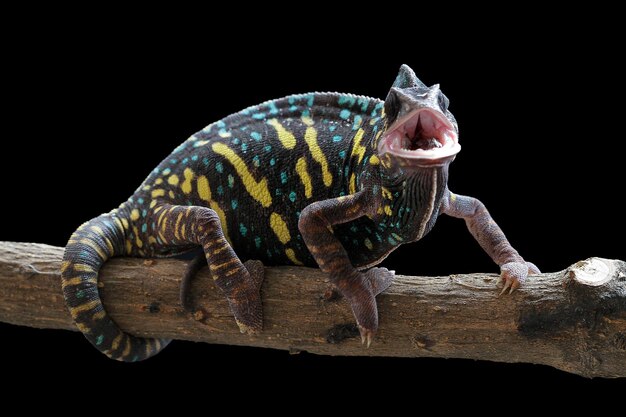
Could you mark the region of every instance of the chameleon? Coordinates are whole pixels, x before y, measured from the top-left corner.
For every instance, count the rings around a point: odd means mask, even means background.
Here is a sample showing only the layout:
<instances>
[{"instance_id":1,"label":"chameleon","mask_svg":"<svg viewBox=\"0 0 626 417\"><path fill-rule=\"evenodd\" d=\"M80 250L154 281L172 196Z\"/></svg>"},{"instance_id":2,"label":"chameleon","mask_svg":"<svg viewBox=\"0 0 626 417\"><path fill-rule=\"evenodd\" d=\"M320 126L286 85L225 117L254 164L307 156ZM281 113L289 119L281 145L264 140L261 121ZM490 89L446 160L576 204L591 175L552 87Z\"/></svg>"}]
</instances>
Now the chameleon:
<instances>
[{"instance_id":1,"label":"chameleon","mask_svg":"<svg viewBox=\"0 0 626 417\"><path fill-rule=\"evenodd\" d=\"M537 267L520 257L480 200L451 192L447 187L449 166L460 150L458 125L438 84L428 87L418 79L411 68L403 64L384 101L359 95L329 92L293 95L252 106L211 124L187 139L157 166L129 199L113 210L83 224L70 236L61 265L62 289L67 307L77 327L98 350L116 361L139 361L157 354L170 340L140 337L126 333L106 313L98 292L98 270L112 256L169 257L200 249L216 286L222 291L241 333L254 334L262 332L263 318L260 290L264 277L264 265L286 265L319 266L352 309L363 343L369 346L379 326L376 296L391 285L395 272L375 266L400 245L418 241L430 232L441 214L464 219L468 229L501 270L502 292L516 290L529 275L540 273Z\"/></svg>"}]
</instances>

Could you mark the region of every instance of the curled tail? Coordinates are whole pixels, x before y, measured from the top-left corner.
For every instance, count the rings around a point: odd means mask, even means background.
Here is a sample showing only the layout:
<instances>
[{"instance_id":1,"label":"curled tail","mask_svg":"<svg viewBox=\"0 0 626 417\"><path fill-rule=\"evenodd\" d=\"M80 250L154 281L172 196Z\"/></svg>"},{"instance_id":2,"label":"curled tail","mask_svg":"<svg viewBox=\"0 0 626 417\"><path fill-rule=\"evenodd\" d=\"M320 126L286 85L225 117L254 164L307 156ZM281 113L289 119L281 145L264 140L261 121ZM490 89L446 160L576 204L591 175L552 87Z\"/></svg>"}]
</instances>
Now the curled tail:
<instances>
[{"instance_id":1,"label":"curled tail","mask_svg":"<svg viewBox=\"0 0 626 417\"><path fill-rule=\"evenodd\" d=\"M99 216L85 223L74 232L66 246L62 266L62 287L66 304L77 327L96 348L112 359L123 361L136 361L145 359L156 354L168 344L170 340L136 337L123 332L105 311L98 290L98 272L106 260L113 256L124 254L125 234L122 222L128 221L119 210Z\"/></svg>"}]
</instances>

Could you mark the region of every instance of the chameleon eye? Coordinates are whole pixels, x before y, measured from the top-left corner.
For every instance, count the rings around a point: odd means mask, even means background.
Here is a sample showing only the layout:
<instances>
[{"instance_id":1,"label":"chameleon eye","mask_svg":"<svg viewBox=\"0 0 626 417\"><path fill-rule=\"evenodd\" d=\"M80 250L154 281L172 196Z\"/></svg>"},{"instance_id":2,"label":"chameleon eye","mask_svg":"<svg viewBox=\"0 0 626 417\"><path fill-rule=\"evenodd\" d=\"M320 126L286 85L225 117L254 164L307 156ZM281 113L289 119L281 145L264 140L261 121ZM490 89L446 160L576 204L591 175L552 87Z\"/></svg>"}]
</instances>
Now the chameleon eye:
<instances>
[{"instance_id":1,"label":"chameleon eye","mask_svg":"<svg viewBox=\"0 0 626 417\"><path fill-rule=\"evenodd\" d=\"M438 98L438 102L439 106L444 113L447 111L449 104L449 100L443 93L439 92Z\"/></svg>"}]
</instances>

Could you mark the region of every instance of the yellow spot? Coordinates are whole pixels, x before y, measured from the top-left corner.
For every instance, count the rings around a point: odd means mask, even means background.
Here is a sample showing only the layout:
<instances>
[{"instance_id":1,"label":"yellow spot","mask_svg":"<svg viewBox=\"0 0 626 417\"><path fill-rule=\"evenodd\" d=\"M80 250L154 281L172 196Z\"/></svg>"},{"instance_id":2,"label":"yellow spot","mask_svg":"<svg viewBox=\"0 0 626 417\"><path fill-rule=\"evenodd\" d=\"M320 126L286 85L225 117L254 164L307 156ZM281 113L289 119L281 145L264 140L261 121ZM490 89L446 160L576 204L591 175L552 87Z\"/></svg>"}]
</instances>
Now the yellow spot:
<instances>
[{"instance_id":1,"label":"yellow spot","mask_svg":"<svg viewBox=\"0 0 626 417\"><path fill-rule=\"evenodd\" d=\"M181 186L182 191L186 194L190 193L192 189L191 181L193 180L194 174L192 170L188 168L185 168L184 172L183 172L185 179Z\"/></svg>"},{"instance_id":2,"label":"yellow spot","mask_svg":"<svg viewBox=\"0 0 626 417\"><path fill-rule=\"evenodd\" d=\"M279 214L273 212L270 216L270 225L273 231L278 238L281 243L284 244L288 243L291 239L290 233L286 223Z\"/></svg>"},{"instance_id":3,"label":"yellow spot","mask_svg":"<svg viewBox=\"0 0 626 417\"><path fill-rule=\"evenodd\" d=\"M227 241L230 242L225 214L217 202L212 200L212 193L209 184L208 180L205 175L200 175L197 180L197 191L200 198L206 201L209 205L209 207L215 211L219 217L223 233Z\"/></svg>"},{"instance_id":4,"label":"yellow spot","mask_svg":"<svg viewBox=\"0 0 626 417\"><path fill-rule=\"evenodd\" d=\"M154 198L159 197L161 197L165 195L165 190L161 189L156 189L151 192L151 196Z\"/></svg>"},{"instance_id":5,"label":"yellow spot","mask_svg":"<svg viewBox=\"0 0 626 417\"><path fill-rule=\"evenodd\" d=\"M246 164L234 151L224 144L220 143L215 143L211 146L214 152L225 157L233 166L240 178L249 194L264 207L269 207L272 203L272 199L268 187L266 178L264 178L260 181L256 181L250 172Z\"/></svg>"},{"instance_id":6,"label":"yellow spot","mask_svg":"<svg viewBox=\"0 0 626 417\"><path fill-rule=\"evenodd\" d=\"M389 205L385 205L384 207L384 211L387 216L391 216L392 215L392 211Z\"/></svg>"},{"instance_id":7,"label":"yellow spot","mask_svg":"<svg viewBox=\"0 0 626 417\"><path fill-rule=\"evenodd\" d=\"M149 236L148 239L149 244L152 245L156 244L157 242L156 238L152 236Z\"/></svg>"},{"instance_id":8,"label":"yellow spot","mask_svg":"<svg viewBox=\"0 0 626 417\"><path fill-rule=\"evenodd\" d=\"M125 338L125 347L122 353L122 357L126 357L130 354L131 346L130 340L129 338Z\"/></svg>"},{"instance_id":9,"label":"yellow spot","mask_svg":"<svg viewBox=\"0 0 626 417\"><path fill-rule=\"evenodd\" d=\"M143 187L143 188L141 189L145 191L150 190L151 186L149 185L147 185Z\"/></svg>"},{"instance_id":10,"label":"yellow spot","mask_svg":"<svg viewBox=\"0 0 626 417\"><path fill-rule=\"evenodd\" d=\"M377 212L377 214L381 214L383 213L383 209L380 207L378 207Z\"/></svg>"},{"instance_id":11,"label":"yellow spot","mask_svg":"<svg viewBox=\"0 0 626 417\"><path fill-rule=\"evenodd\" d=\"M450 199L453 204L456 201L457 197L454 193L450 193Z\"/></svg>"},{"instance_id":12,"label":"yellow spot","mask_svg":"<svg viewBox=\"0 0 626 417\"><path fill-rule=\"evenodd\" d=\"M171 189L168 193L168 196L173 199L175 198L175 195L173 191Z\"/></svg>"},{"instance_id":13,"label":"yellow spot","mask_svg":"<svg viewBox=\"0 0 626 417\"><path fill-rule=\"evenodd\" d=\"M393 233L391 234L394 239L398 241L403 241L403 238L397 234L395 233Z\"/></svg>"},{"instance_id":14,"label":"yellow spot","mask_svg":"<svg viewBox=\"0 0 626 417\"><path fill-rule=\"evenodd\" d=\"M381 110L381 117L384 118L386 113L385 112L384 106Z\"/></svg>"},{"instance_id":15,"label":"yellow spot","mask_svg":"<svg viewBox=\"0 0 626 417\"><path fill-rule=\"evenodd\" d=\"M127 239L125 242L126 252L128 254L130 254L132 250L132 245L131 241Z\"/></svg>"},{"instance_id":16,"label":"yellow spot","mask_svg":"<svg viewBox=\"0 0 626 417\"><path fill-rule=\"evenodd\" d=\"M307 127L305 134L305 141L307 144L312 155L313 159L321 165L323 180L325 186L329 188L332 184L332 176L329 170L328 163L324 154L319 145L317 141L317 133L316 129L312 127Z\"/></svg>"},{"instance_id":17,"label":"yellow spot","mask_svg":"<svg viewBox=\"0 0 626 417\"><path fill-rule=\"evenodd\" d=\"M220 130L218 133L220 137L224 138L228 138L232 136L231 132L229 131L224 130Z\"/></svg>"},{"instance_id":18,"label":"yellow spot","mask_svg":"<svg viewBox=\"0 0 626 417\"><path fill-rule=\"evenodd\" d=\"M69 261L63 261L61 265L61 273L63 273L67 271L71 265L71 262Z\"/></svg>"},{"instance_id":19,"label":"yellow spot","mask_svg":"<svg viewBox=\"0 0 626 417\"><path fill-rule=\"evenodd\" d=\"M384 198L388 199L393 200L393 196L391 192L386 187L382 187L381 189L383 198Z\"/></svg>"},{"instance_id":20,"label":"yellow spot","mask_svg":"<svg viewBox=\"0 0 626 417\"><path fill-rule=\"evenodd\" d=\"M117 350L122 339L123 333L120 331L117 336L116 336L112 342L111 349L113 351Z\"/></svg>"},{"instance_id":21,"label":"yellow spot","mask_svg":"<svg viewBox=\"0 0 626 417\"><path fill-rule=\"evenodd\" d=\"M356 193L356 178L354 173L351 173L349 185L349 193L352 194Z\"/></svg>"},{"instance_id":22,"label":"yellow spot","mask_svg":"<svg viewBox=\"0 0 626 417\"><path fill-rule=\"evenodd\" d=\"M358 129L358 130L354 137L353 142L353 146L351 154L352 157L357 156L359 165L362 161L366 151L366 147L361 145L361 141L363 137L364 133L364 129Z\"/></svg>"},{"instance_id":23,"label":"yellow spot","mask_svg":"<svg viewBox=\"0 0 626 417\"><path fill-rule=\"evenodd\" d=\"M138 220L140 216L139 210L137 209L132 209L130 217L132 221L134 221Z\"/></svg>"},{"instance_id":24,"label":"yellow spot","mask_svg":"<svg viewBox=\"0 0 626 417\"><path fill-rule=\"evenodd\" d=\"M106 315L105 311L103 310L101 310L93 314L92 318L95 322L96 321L103 319Z\"/></svg>"},{"instance_id":25,"label":"yellow spot","mask_svg":"<svg viewBox=\"0 0 626 417\"><path fill-rule=\"evenodd\" d=\"M312 118L307 116L303 116L301 119L304 124L308 126L313 126L314 124L314 122Z\"/></svg>"},{"instance_id":26,"label":"yellow spot","mask_svg":"<svg viewBox=\"0 0 626 417\"><path fill-rule=\"evenodd\" d=\"M306 158L302 157L298 159L296 166L296 171L299 176L302 183L304 187L305 193L306 198L312 198L312 184L311 179L307 170Z\"/></svg>"},{"instance_id":27,"label":"yellow spot","mask_svg":"<svg viewBox=\"0 0 626 417\"><path fill-rule=\"evenodd\" d=\"M126 218L122 218L121 221L124 229L128 229L129 227L129 223L127 219Z\"/></svg>"},{"instance_id":28,"label":"yellow spot","mask_svg":"<svg viewBox=\"0 0 626 417\"><path fill-rule=\"evenodd\" d=\"M90 333L90 328L85 325L81 323L75 323L76 327L83 333Z\"/></svg>"},{"instance_id":29,"label":"yellow spot","mask_svg":"<svg viewBox=\"0 0 626 417\"><path fill-rule=\"evenodd\" d=\"M159 185L163 183L163 179L162 178L158 178L155 182L154 184L157 185Z\"/></svg>"},{"instance_id":30,"label":"yellow spot","mask_svg":"<svg viewBox=\"0 0 626 417\"><path fill-rule=\"evenodd\" d=\"M154 208L156 206L157 202L156 200L152 200L150 204L150 208Z\"/></svg>"},{"instance_id":31,"label":"yellow spot","mask_svg":"<svg viewBox=\"0 0 626 417\"><path fill-rule=\"evenodd\" d=\"M199 141L194 144L194 147L198 147L203 146L209 143L211 141L209 140L202 140L204 141Z\"/></svg>"},{"instance_id":32,"label":"yellow spot","mask_svg":"<svg viewBox=\"0 0 626 417\"><path fill-rule=\"evenodd\" d=\"M285 148L289 149L293 149L296 144L296 139L294 135L286 129L284 127L277 119L271 119L266 122L270 125L276 130L279 140Z\"/></svg>"},{"instance_id":33,"label":"yellow spot","mask_svg":"<svg viewBox=\"0 0 626 417\"><path fill-rule=\"evenodd\" d=\"M369 240L371 239L366 238L364 241L364 243L367 248L367 249L371 250L373 249L373 245L371 241Z\"/></svg>"},{"instance_id":34,"label":"yellow spot","mask_svg":"<svg viewBox=\"0 0 626 417\"><path fill-rule=\"evenodd\" d=\"M101 300L97 299L88 302L76 307L70 307L70 312L73 318L75 319L77 318L79 314L92 309L99 305L100 305L100 301Z\"/></svg>"},{"instance_id":35,"label":"yellow spot","mask_svg":"<svg viewBox=\"0 0 626 417\"><path fill-rule=\"evenodd\" d=\"M285 250L285 253L286 255L293 264L299 265L303 265L303 263L297 259L297 258L293 249L289 248Z\"/></svg>"},{"instance_id":36,"label":"yellow spot","mask_svg":"<svg viewBox=\"0 0 626 417\"><path fill-rule=\"evenodd\" d=\"M169 184L174 186L178 185L179 181L179 178L175 173L168 178L168 182Z\"/></svg>"},{"instance_id":37,"label":"yellow spot","mask_svg":"<svg viewBox=\"0 0 626 417\"><path fill-rule=\"evenodd\" d=\"M373 165L377 165L381 162L380 161L377 155L372 155L370 159L370 164Z\"/></svg>"}]
</instances>

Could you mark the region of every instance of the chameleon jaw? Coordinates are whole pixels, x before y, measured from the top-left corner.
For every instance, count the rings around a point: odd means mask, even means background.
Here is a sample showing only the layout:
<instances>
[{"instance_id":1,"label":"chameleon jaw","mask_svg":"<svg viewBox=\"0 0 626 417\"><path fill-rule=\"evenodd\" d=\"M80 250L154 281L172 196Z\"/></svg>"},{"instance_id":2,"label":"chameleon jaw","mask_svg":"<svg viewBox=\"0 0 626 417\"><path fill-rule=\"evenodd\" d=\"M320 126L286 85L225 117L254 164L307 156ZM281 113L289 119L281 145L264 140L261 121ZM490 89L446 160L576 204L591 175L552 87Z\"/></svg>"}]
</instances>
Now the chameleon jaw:
<instances>
[{"instance_id":1,"label":"chameleon jaw","mask_svg":"<svg viewBox=\"0 0 626 417\"><path fill-rule=\"evenodd\" d=\"M458 136L452 123L440 112L427 108L422 108L411 113L395 122L379 142L378 151L379 155L388 154L398 163L402 166L440 166L452 161L461 148L458 142Z\"/></svg>"}]
</instances>

